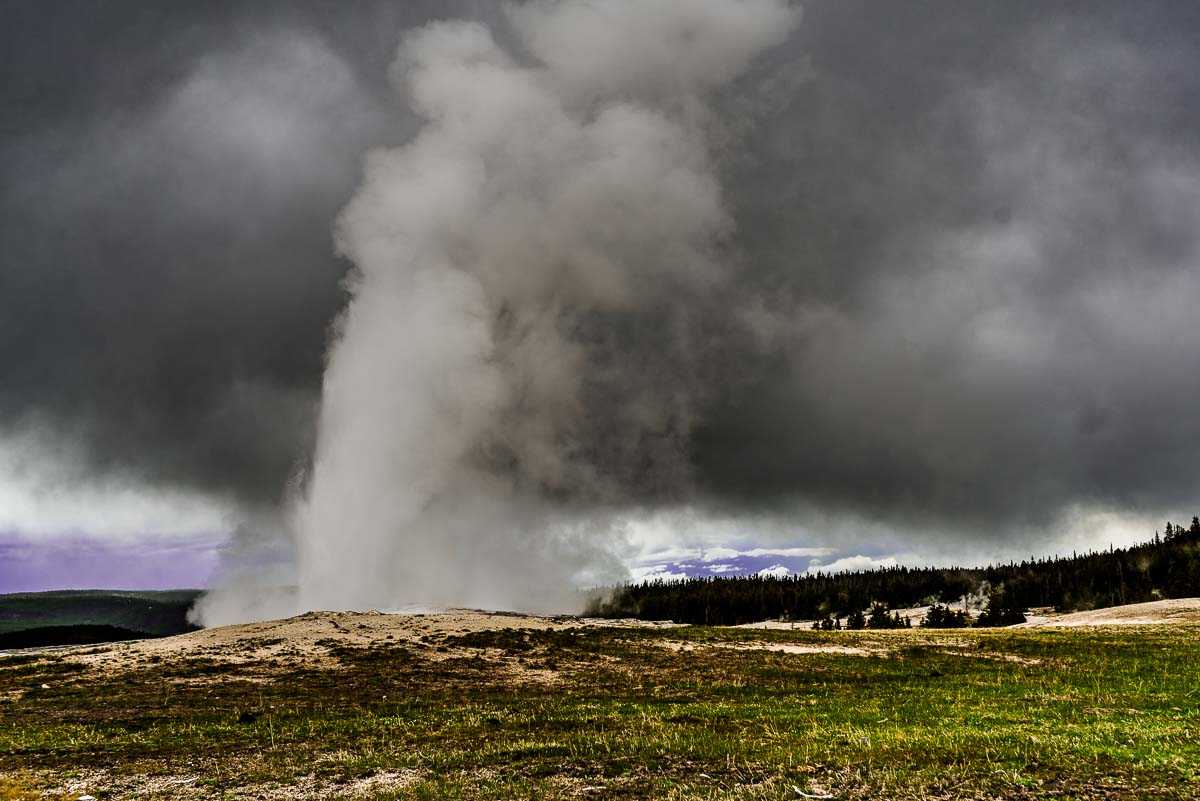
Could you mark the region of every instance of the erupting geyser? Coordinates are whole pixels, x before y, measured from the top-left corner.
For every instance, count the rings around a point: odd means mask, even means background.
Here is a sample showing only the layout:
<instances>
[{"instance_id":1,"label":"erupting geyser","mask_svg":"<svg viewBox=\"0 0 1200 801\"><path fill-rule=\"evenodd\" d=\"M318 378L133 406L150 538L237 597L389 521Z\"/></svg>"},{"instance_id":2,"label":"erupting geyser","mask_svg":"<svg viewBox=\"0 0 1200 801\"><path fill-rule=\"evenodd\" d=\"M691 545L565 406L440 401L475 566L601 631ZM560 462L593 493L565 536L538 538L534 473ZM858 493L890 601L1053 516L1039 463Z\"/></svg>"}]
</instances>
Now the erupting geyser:
<instances>
[{"instance_id":1,"label":"erupting geyser","mask_svg":"<svg viewBox=\"0 0 1200 801\"><path fill-rule=\"evenodd\" d=\"M426 124L411 143L368 154L363 183L336 223L338 247L353 263L350 303L336 325L325 377L317 448L305 490L294 511L301 608L389 607L414 603L545 609L571 604L573 579L612 567L605 554L612 535L604 510L683 491L688 481L686 440L703 393L705 354L713 345L705 311L728 297L734 277L724 246L732 229L710 155L708 93L743 70L757 53L784 39L798 14L781 0L597 3L583 1L515 6L507 14L522 50L509 54L480 23L437 22L405 35L392 73Z\"/></svg>"}]
</instances>

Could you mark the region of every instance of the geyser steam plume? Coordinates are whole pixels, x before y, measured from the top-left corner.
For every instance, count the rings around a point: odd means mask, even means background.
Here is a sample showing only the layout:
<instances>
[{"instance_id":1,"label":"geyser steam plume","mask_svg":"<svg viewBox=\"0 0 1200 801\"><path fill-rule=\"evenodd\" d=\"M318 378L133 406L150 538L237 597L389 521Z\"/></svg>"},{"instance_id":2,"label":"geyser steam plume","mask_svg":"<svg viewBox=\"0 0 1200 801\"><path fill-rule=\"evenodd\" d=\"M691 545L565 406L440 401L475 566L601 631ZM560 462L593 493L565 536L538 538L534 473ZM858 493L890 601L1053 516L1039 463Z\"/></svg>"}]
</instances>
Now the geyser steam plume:
<instances>
[{"instance_id":1,"label":"geyser steam plume","mask_svg":"<svg viewBox=\"0 0 1200 801\"><path fill-rule=\"evenodd\" d=\"M411 142L367 155L363 183L336 223L337 246L356 266L348 281L352 300L337 323L328 356L314 463L292 521L298 546L300 608L358 608L421 604L547 609L568 604L572 579L605 569L611 512L688 492L687 439L712 376L704 375L722 336L712 320L727 319L736 261L727 251L732 227L714 168L708 95L743 71L757 54L785 39L799 17L783 0L600 1L572 0L511 6L506 15L519 47L508 53L481 23L436 22L405 34L392 73L425 125Z\"/></svg>"}]
</instances>

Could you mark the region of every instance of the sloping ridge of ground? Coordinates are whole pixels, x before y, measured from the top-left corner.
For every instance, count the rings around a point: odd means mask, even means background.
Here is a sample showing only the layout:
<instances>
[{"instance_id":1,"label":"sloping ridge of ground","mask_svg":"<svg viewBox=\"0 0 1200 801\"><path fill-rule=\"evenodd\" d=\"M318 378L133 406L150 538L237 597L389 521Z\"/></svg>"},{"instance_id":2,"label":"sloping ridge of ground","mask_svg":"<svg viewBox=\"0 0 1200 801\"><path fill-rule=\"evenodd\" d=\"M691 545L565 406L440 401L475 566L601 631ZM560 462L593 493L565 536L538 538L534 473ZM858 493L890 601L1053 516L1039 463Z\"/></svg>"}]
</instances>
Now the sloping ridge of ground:
<instances>
[{"instance_id":1,"label":"sloping ridge of ground","mask_svg":"<svg viewBox=\"0 0 1200 801\"><path fill-rule=\"evenodd\" d=\"M94 625L78 625L48 626L14 631L0 632L0 649L14 649L96 644L141 639L153 636L147 633L116 626L100 624Z\"/></svg>"},{"instance_id":2,"label":"sloping ridge of ground","mask_svg":"<svg viewBox=\"0 0 1200 801\"><path fill-rule=\"evenodd\" d=\"M1200 597L1162 600L1056 615L1021 624L1016 628L1043 627L1067 627L1124 625L1199 624L1200 620Z\"/></svg>"},{"instance_id":3,"label":"sloping ridge of ground","mask_svg":"<svg viewBox=\"0 0 1200 801\"><path fill-rule=\"evenodd\" d=\"M277 659L293 665L337 662L334 652L340 649L403 644L425 646L438 639L482 632L512 630L562 630L598 627L662 628L674 624L629 620L606 620L565 616L551 617L460 609L451 609L428 613L334 612L327 611L309 612L289 618L217 627L166 637L112 643L71 654L79 662L107 669L129 669L146 660L153 661L204 658L234 664ZM458 649L448 649L438 655L456 656Z\"/></svg>"}]
</instances>

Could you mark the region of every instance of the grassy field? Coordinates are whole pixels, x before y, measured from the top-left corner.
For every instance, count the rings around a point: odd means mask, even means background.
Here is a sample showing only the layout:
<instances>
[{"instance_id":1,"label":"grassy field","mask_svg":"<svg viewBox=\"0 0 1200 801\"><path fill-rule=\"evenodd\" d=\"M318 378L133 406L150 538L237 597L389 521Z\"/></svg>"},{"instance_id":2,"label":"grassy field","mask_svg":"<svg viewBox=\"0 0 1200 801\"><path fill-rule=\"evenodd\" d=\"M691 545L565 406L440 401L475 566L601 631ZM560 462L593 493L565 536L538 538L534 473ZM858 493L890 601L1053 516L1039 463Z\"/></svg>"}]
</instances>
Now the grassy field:
<instances>
[{"instance_id":1,"label":"grassy field","mask_svg":"<svg viewBox=\"0 0 1200 801\"><path fill-rule=\"evenodd\" d=\"M418 647L384 642L372 648L332 649L332 661L308 666L274 659L233 666L202 657L175 663L148 661L122 673L84 668L69 655L0 657L0 798L24 799L77 786L98 797L277 798L324 797L538 799L803 799L805 795L846 799L1185 799L1200 798L1200 628L864 632L756 631L697 628L655 630L501 631L430 637ZM766 647L831 645L868 652L781 652Z\"/></svg>"}]
</instances>

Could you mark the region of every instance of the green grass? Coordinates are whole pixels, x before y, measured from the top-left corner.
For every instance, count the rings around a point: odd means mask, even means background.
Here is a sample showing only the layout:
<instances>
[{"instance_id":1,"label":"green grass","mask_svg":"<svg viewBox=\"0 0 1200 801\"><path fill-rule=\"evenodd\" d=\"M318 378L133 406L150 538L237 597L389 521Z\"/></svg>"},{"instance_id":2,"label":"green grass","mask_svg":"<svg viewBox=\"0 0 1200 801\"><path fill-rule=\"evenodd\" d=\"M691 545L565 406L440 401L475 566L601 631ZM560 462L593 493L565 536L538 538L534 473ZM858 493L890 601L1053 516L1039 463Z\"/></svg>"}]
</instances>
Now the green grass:
<instances>
[{"instance_id":1,"label":"green grass","mask_svg":"<svg viewBox=\"0 0 1200 801\"><path fill-rule=\"evenodd\" d=\"M0 661L0 770L51 786L49 777L102 768L114 776L192 775L202 777L194 789L208 793L313 775L330 786L386 771L416 771L416 781L378 797L403 799L494 798L800 799L799 792L845 798L1200 799L1200 629L1144 627L1133 629L830 633L712 629L493 632L432 639L422 648L397 645L335 651L341 665L319 668L268 662L235 667L216 662L149 663L115 676L80 669L68 658ZM861 646L884 655L790 654L728 647L753 641ZM686 640L698 646L692 652L664 649L660 640Z\"/></svg>"}]
</instances>

